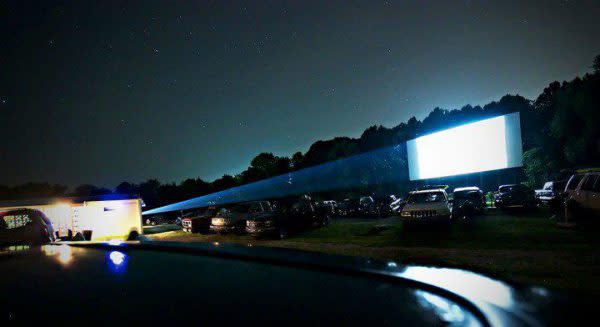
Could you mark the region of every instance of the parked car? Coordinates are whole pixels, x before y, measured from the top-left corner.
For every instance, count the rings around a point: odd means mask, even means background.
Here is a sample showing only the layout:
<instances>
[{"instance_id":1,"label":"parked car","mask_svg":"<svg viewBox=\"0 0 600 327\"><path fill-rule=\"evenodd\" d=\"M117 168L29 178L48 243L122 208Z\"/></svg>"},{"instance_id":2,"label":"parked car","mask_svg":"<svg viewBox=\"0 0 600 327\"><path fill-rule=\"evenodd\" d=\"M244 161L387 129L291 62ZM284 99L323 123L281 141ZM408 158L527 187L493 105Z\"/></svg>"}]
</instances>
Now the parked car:
<instances>
[{"instance_id":1,"label":"parked car","mask_svg":"<svg viewBox=\"0 0 600 327\"><path fill-rule=\"evenodd\" d=\"M359 211L360 205L359 199L344 199L343 201L338 204L338 213L340 216L347 217L352 217L358 215Z\"/></svg>"},{"instance_id":2,"label":"parked car","mask_svg":"<svg viewBox=\"0 0 600 327\"><path fill-rule=\"evenodd\" d=\"M184 216L182 220L182 229L184 232L195 233L200 233L204 234L209 232L211 224L211 219L215 216L218 211L218 207L212 206L203 211L194 211Z\"/></svg>"},{"instance_id":3,"label":"parked car","mask_svg":"<svg viewBox=\"0 0 600 327\"><path fill-rule=\"evenodd\" d=\"M430 190L424 190L414 191L410 193L400 215L405 223L430 222L448 222L452 219L451 208L446 191L441 189L432 189Z\"/></svg>"},{"instance_id":4,"label":"parked car","mask_svg":"<svg viewBox=\"0 0 600 327\"><path fill-rule=\"evenodd\" d=\"M571 197L576 191L577 190L580 183L583 179L585 176L585 172L578 172L574 174L569 178L567 183L563 192L564 198L567 199Z\"/></svg>"},{"instance_id":5,"label":"parked car","mask_svg":"<svg viewBox=\"0 0 600 327\"><path fill-rule=\"evenodd\" d=\"M560 180L558 181L549 181L544 184L543 188L535 191L535 195L538 200L541 203L547 204L552 201L560 197L566 186L567 180Z\"/></svg>"},{"instance_id":6,"label":"parked car","mask_svg":"<svg viewBox=\"0 0 600 327\"><path fill-rule=\"evenodd\" d=\"M532 208L537 206L537 200L535 196L535 192L530 188L522 184L510 184L508 185L501 185L498 190L498 192L495 196L495 203L496 207L501 209L512 208Z\"/></svg>"},{"instance_id":7,"label":"parked car","mask_svg":"<svg viewBox=\"0 0 600 327\"><path fill-rule=\"evenodd\" d=\"M0 212L0 244L5 245L28 244L43 244L55 241L54 232L52 224L45 214L39 210L29 209L17 209Z\"/></svg>"},{"instance_id":8,"label":"parked car","mask_svg":"<svg viewBox=\"0 0 600 327\"><path fill-rule=\"evenodd\" d=\"M272 214L273 211L270 202L266 201L253 201L251 202L242 203L227 207L221 208L211 220L210 231L217 233L228 233L233 232L242 234L245 230L247 219L255 219L265 214Z\"/></svg>"},{"instance_id":9,"label":"parked car","mask_svg":"<svg viewBox=\"0 0 600 327\"><path fill-rule=\"evenodd\" d=\"M376 197L374 198L377 209L378 215L382 217L386 217L392 214L391 204L398 199L396 197L395 195L390 195L388 196Z\"/></svg>"},{"instance_id":10,"label":"parked car","mask_svg":"<svg viewBox=\"0 0 600 327\"><path fill-rule=\"evenodd\" d=\"M316 204L317 209L322 210L327 212L331 215L335 215L337 212L337 202L333 200L324 200L326 201L321 201Z\"/></svg>"},{"instance_id":11,"label":"parked car","mask_svg":"<svg viewBox=\"0 0 600 327\"><path fill-rule=\"evenodd\" d=\"M401 197L395 197L395 199L390 203L390 207L391 213L400 214L404 205L407 202Z\"/></svg>"},{"instance_id":12,"label":"parked car","mask_svg":"<svg viewBox=\"0 0 600 327\"><path fill-rule=\"evenodd\" d=\"M456 218L469 218L473 216L481 214L485 211L486 205L485 195L478 187L473 186L469 187L462 187L453 189L452 210L452 215Z\"/></svg>"},{"instance_id":13,"label":"parked car","mask_svg":"<svg viewBox=\"0 0 600 327\"><path fill-rule=\"evenodd\" d=\"M358 211L361 216L365 216L370 217L379 216L379 208L372 196L364 196L359 199L359 206Z\"/></svg>"},{"instance_id":14,"label":"parked car","mask_svg":"<svg viewBox=\"0 0 600 327\"><path fill-rule=\"evenodd\" d=\"M567 221L578 220L585 218L597 217L600 216L600 171L590 171L592 172L579 173L572 176L568 183L566 188L565 209L565 216Z\"/></svg>"},{"instance_id":15,"label":"parked car","mask_svg":"<svg viewBox=\"0 0 600 327\"><path fill-rule=\"evenodd\" d=\"M155 226L159 225L168 224L169 222L167 219L161 216L151 216L147 218L146 218L144 222L144 225L151 226Z\"/></svg>"},{"instance_id":16,"label":"parked car","mask_svg":"<svg viewBox=\"0 0 600 327\"><path fill-rule=\"evenodd\" d=\"M275 236L281 239L286 238L290 232L296 232L303 229L306 229L315 224L323 226L329 224L331 216L328 210L318 210L309 197L304 196L291 200L289 199L280 201L281 205L281 210L276 211L261 215L251 218L246 221L246 233L255 236Z\"/></svg>"}]
</instances>

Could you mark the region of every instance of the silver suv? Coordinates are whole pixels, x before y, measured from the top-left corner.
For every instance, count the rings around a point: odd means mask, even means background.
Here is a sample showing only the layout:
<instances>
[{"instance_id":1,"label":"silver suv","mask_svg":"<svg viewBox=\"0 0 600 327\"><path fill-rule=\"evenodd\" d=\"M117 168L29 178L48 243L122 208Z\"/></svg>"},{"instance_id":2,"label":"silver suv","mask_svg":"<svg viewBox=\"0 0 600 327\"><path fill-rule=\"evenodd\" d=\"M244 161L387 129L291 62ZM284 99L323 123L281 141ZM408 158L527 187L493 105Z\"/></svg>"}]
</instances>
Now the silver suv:
<instances>
[{"instance_id":1,"label":"silver suv","mask_svg":"<svg viewBox=\"0 0 600 327\"><path fill-rule=\"evenodd\" d=\"M400 215L404 221L410 223L415 222L438 221L449 221L451 218L451 208L446 191L441 189L434 189L430 190L423 190L411 192L404 206Z\"/></svg>"},{"instance_id":2,"label":"silver suv","mask_svg":"<svg viewBox=\"0 0 600 327\"><path fill-rule=\"evenodd\" d=\"M574 174L569 180L565 188L565 216L568 222L570 221L590 216L600 216L600 170Z\"/></svg>"}]
</instances>

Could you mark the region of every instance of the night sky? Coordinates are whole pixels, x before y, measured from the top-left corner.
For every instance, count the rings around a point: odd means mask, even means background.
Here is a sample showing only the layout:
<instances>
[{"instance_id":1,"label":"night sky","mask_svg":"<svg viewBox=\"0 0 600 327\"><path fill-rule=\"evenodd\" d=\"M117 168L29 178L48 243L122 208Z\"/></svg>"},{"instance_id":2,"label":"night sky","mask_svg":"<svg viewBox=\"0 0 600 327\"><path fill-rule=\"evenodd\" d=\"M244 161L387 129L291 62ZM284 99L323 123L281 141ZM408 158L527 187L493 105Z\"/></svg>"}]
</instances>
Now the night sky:
<instances>
[{"instance_id":1,"label":"night sky","mask_svg":"<svg viewBox=\"0 0 600 327\"><path fill-rule=\"evenodd\" d=\"M312 142L337 136L357 136L372 124L395 125L413 116L422 119L433 107L453 108L468 104L485 104L508 93L535 98L551 80L569 80L588 71L594 56L600 53L600 1L514 1L322 1L265 1L243 2L215 1L85 1L57 3L0 0L0 184L12 185L30 181L44 181L72 186L85 183L113 187L123 180L138 182L152 177L167 182L198 176L207 180L242 171L257 152L271 152L281 156L307 150Z\"/></svg>"}]
</instances>

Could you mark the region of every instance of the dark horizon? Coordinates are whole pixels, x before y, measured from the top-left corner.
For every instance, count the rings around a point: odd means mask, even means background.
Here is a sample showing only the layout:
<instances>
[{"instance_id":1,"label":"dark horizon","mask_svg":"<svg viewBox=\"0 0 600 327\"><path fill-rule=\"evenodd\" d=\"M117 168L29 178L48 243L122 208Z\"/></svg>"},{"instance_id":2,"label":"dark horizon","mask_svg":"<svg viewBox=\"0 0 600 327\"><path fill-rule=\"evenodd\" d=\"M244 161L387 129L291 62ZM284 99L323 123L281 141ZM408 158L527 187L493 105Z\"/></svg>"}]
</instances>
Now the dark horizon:
<instances>
[{"instance_id":1,"label":"dark horizon","mask_svg":"<svg viewBox=\"0 0 600 327\"><path fill-rule=\"evenodd\" d=\"M542 4L478 3L467 2L414 4L385 1L376 4L336 2L297 4L293 2L247 4L211 2L195 5L186 3L166 4L162 2L69 4L25 3L17 1L0 4L0 22L3 44L0 48L0 63L6 68L0 78L0 106L3 116L0 186L36 181L69 185L90 184L112 187L123 181L139 182L153 177L166 183L196 176L210 181L225 174L239 174L260 151L289 156L297 151L305 152L313 142L338 136L358 137L370 125L394 126L414 116L421 120L435 107L452 109L468 105L483 105L509 94L519 94L533 101L552 80L570 80L591 71L590 62L600 51L595 37L600 31L596 21L599 3L554 1Z\"/></svg>"}]
</instances>

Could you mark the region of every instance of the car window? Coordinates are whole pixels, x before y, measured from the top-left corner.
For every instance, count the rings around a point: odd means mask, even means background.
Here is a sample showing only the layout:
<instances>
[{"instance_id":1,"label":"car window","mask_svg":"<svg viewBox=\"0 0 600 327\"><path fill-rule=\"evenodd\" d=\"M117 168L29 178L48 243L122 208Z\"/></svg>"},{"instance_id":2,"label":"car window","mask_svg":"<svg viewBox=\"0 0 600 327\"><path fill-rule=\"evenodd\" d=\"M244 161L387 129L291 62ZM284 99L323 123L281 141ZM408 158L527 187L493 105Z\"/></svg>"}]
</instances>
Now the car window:
<instances>
[{"instance_id":1,"label":"car window","mask_svg":"<svg viewBox=\"0 0 600 327\"><path fill-rule=\"evenodd\" d=\"M32 223L33 219L29 213L21 213L23 212L16 213L12 213L3 214L2 219L6 229L13 229L20 228Z\"/></svg>"},{"instance_id":2,"label":"car window","mask_svg":"<svg viewBox=\"0 0 600 327\"><path fill-rule=\"evenodd\" d=\"M468 193L467 197L472 200L479 200L481 198L481 194L478 192L472 192Z\"/></svg>"},{"instance_id":3,"label":"car window","mask_svg":"<svg viewBox=\"0 0 600 327\"><path fill-rule=\"evenodd\" d=\"M593 188L593 191L598 192L600 192L600 175L596 175L596 180L595 184Z\"/></svg>"},{"instance_id":4,"label":"car window","mask_svg":"<svg viewBox=\"0 0 600 327\"><path fill-rule=\"evenodd\" d=\"M45 224L49 226L52 225L51 221L49 219L45 214L40 211L41 212L37 212L38 216L42 219Z\"/></svg>"},{"instance_id":5,"label":"car window","mask_svg":"<svg viewBox=\"0 0 600 327\"><path fill-rule=\"evenodd\" d=\"M543 190L552 190L553 184L552 182L546 182L544 185Z\"/></svg>"},{"instance_id":6,"label":"car window","mask_svg":"<svg viewBox=\"0 0 600 327\"><path fill-rule=\"evenodd\" d=\"M587 175L581 187L581 191L582 190L590 191L593 190L598 176L596 175Z\"/></svg>"},{"instance_id":7,"label":"car window","mask_svg":"<svg viewBox=\"0 0 600 327\"><path fill-rule=\"evenodd\" d=\"M409 203L426 203L443 202L445 199L443 193L439 192L431 192L427 193L415 193L410 196L408 200Z\"/></svg>"},{"instance_id":8,"label":"car window","mask_svg":"<svg viewBox=\"0 0 600 327\"><path fill-rule=\"evenodd\" d=\"M575 190L582 179L583 177L583 175L573 175L573 176L570 180L566 188L568 190Z\"/></svg>"}]
</instances>

